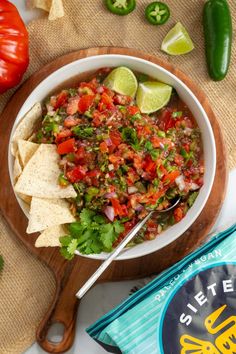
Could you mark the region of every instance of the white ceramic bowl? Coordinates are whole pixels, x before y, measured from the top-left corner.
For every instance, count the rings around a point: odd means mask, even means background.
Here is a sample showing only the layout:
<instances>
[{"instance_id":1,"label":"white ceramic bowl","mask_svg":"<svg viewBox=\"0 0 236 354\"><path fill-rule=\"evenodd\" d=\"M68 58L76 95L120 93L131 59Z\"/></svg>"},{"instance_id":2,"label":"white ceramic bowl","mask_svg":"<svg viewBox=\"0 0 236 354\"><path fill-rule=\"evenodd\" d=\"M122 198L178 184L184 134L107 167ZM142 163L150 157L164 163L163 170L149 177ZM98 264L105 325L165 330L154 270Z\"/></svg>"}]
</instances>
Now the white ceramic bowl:
<instances>
[{"instance_id":1,"label":"white ceramic bowl","mask_svg":"<svg viewBox=\"0 0 236 354\"><path fill-rule=\"evenodd\" d=\"M153 241L147 241L132 248L126 249L119 255L118 260L124 260L143 256L156 251L176 240L179 236L185 232L196 219L202 210L208 198L213 184L216 164L216 151L214 137L212 129L206 113L198 100L188 87L177 77L162 67L148 61L139 58L123 55L115 55L99 55L77 60L61 68L50 75L39 84L32 92L24 103L17 116L12 131L13 132L25 113L37 102L41 101L58 86L62 83L84 72L98 69L104 67L126 66L134 70L148 75L155 79L166 83L174 87L183 101L187 104L195 118L200 128L202 134L205 164L204 184L200 191L199 195L194 204L182 221L166 230ZM28 217L28 210L27 206L21 199L17 198L20 206ZM9 170L12 181L13 159L9 150ZM85 256L89 258L104 259L108 256L105 252L99 255Z\"/></svg>"}]
</instances>

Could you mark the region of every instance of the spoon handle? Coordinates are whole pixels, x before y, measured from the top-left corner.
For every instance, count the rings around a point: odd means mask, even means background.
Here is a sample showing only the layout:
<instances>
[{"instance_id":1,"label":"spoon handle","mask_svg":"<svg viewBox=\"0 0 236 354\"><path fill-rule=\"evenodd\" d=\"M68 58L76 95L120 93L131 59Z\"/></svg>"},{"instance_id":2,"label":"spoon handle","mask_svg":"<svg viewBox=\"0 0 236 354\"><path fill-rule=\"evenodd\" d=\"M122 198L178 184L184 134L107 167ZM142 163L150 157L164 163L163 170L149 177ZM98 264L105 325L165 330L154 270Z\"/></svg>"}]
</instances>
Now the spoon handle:
<instances>
[{"instance_id":1,"label":"spoon handle","mask_svg":"<svg viewBox=\"0 0 236 354\"><path fill-rule=\"evenodd\" d=\"M117 247L108 257L101 265L96 271L87 281L82 287L76 294L76 295L80 300L85 294L92 286L101 275L107 268L111 263L119 254L123 249L133 238L137 233L143 226L152 215L154 211L151 211L144 219L137 223L134 227L126 236L123 240Z\"/></svg>"}]
</instances>

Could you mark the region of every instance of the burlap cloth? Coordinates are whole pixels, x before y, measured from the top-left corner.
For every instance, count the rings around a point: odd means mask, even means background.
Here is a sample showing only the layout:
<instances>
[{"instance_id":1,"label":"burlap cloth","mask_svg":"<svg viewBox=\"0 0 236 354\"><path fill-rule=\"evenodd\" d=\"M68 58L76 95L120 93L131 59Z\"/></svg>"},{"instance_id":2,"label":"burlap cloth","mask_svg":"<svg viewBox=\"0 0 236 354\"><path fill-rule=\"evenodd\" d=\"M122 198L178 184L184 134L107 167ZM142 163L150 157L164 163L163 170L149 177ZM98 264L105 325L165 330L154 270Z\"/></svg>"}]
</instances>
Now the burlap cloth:
<instances>
[{"instance_id":1,"label":"burlap cloth","mask_svg":"<svg viewBox=\"0 0 236 354\"><path fill-rule=\"evenodd\" d=\"M203 0L165 0L172 12L170 21L165 26L157 27L149 25L144 19L143 15L145 6L151 0L138 0L136 12L122 18L111 14L105 9L102 0L64 0L66 14L64 18L49 23L45 13L45 18L34 21L28 26L31 43L31 63L26 75L27 77L53 59L63 54L82 48L94 46L122 46L140 49L158 56L173 63L195 80L206 93L218 118L221 122L228 148L229 164L232 169L236 164L236 47L234 45L230 71L226 79L220 83L216 83L210 80L207 74L206 69L202 28L201 24ZM11 234L8 227L1 218L0 223L0 252L5 260L5 268L0 277L0 354L18 354L22 352L34 341L36 328L51 301L55 286L53 277L49 270L31 255ZM168 30L177 22L181 21L187 28L195 44L195 50L186 56L174 57L169 57L160 51L161 42ZM235 29L236 20L236 0L229 0ZM12 93L12 91L0 98L0 112Z\"/></svg>"}]
</instances>

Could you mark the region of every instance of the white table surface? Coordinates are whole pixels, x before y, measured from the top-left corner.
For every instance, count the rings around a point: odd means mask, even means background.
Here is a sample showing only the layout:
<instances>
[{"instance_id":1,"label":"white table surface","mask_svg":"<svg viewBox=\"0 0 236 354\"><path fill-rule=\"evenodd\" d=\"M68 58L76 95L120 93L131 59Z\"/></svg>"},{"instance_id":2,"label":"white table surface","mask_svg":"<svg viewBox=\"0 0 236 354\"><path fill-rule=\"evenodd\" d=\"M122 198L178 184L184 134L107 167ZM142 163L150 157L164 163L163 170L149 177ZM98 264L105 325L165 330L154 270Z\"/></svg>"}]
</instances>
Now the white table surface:
<instances>
[{"instance_id":1,"label":"white table surface","mask_svg":"<svg viewBox=\"0 0 236 354\"><path fill-rule=\"evenodd\" d=\"M129 281L116 283L102 284L96 286L82 299L78 313L76 332L77 332L75 342L72 349L66 353L70 354L100 354L107 353L103 349L86 334L85 329L87 327L108 311L117 305L127 297L131 288L137 284L137 280L135 281ZM229 182L225 201L221 212L213 229L213 232L220 225L224 225L234 220L236 221L236 205L235 201L236 195L236 169L231 171L229 177ZM26 23L35 18L46 15L42 10L27 10L25 7L25 0L11 0L17 7ZM45 353L35 342L24 354L41 354ZM55 336L59 333L59 329L57 327L51 338L55 340Z\"/></svg>"}]
</instances>

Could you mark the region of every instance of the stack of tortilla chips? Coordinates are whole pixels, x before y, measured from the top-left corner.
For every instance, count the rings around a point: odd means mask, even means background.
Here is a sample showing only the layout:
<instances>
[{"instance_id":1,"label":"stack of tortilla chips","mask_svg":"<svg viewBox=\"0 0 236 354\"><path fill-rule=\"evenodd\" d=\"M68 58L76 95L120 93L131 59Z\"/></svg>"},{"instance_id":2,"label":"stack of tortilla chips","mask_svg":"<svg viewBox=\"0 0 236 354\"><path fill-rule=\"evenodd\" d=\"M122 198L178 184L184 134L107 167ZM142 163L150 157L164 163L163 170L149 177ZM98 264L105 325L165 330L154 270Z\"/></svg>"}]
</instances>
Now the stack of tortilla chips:
<instances>
[{"instance_id":1,"label":"stack of tortilla chips","mask_svg":"<svg viewBox=\"0 0 236 354\"><path fill-rule=\"evenodd\" d=\"M59 237L66 234L66 224L73 222L75 219L70 210L67 199L76 197L76 193L72 185L61 187L58 183L58 178L61 172L59 165L59 156L56 150L56 146L52 144L37 144L32 142L35 127L37 123L42 117L42 109L40 104L36 103L32 109L25 115L18 125L12 137L11 146L11 150L12 154L15 158L13 172L13 179L15 194L22 199L28 207L29 213L29 221L27 229L27 233L41 232L35 244L36 247L50 247L60 246Z\"/></svg>"}]
</instances>

